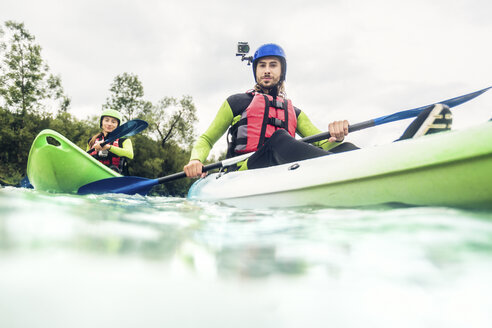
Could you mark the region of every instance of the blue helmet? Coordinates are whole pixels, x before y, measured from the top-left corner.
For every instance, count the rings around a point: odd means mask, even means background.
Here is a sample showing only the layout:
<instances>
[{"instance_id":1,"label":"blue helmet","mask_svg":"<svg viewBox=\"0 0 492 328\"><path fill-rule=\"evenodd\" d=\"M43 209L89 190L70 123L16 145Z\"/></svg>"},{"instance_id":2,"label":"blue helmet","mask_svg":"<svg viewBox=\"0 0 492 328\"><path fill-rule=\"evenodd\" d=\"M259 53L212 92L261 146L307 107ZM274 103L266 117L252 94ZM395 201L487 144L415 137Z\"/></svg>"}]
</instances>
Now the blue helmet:
<instances>
[{"instance_id":1,"label":"blue helmet","mask_svg":"<svg viewBox=\"0 0 492 328\"><path fill-rule=\"evenodd\" d=\"M286 75L286 58L284 50L279 46L270 42L269 44L265 44L259 47L254 54L253 59L253 71L255 82L256 80L256 70L258 59L265 57L272 56L278 57L281 62L281 73L280 82L285 81Z\"/></svg>"}]
</instances>

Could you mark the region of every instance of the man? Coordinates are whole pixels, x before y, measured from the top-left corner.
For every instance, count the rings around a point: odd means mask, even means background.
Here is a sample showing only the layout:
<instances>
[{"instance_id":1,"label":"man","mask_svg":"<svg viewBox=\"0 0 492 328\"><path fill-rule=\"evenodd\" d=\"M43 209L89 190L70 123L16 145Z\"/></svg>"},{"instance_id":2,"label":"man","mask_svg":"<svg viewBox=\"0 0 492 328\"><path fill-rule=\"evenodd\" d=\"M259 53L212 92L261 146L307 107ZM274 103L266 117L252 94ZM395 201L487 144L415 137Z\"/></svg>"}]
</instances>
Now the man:
<instances>
[{"instance_id":1,"label":"man","mask_svg":"<svg viewBox=\"0 0 492 328\"><path fill-rule=\"evenodd\" d=\"M254 89L247 92L230 96L221 106L215 118L205 133L201 135L193 147L189 163L184 167L184 171L188 177L197 177L206 175L202 171L203 164L213 146L228 129L231 137L229 144L227 157L231 157L245 153L256 152L247 160L237 165L238 170L259 168L327 155L333 153L358 149L354 144L341 142L348 133L348 120L336 121L329 124L328 129L331 135L329 139L312 144L302 143L294 138L296 133L303 137L322 133L311 122L305 113L293 106L291 100L286 98L284 83L286 76L287 65L285 53L281 47L275 44L266 44L258 48L254 55L252 64L254 77L256 82Z\"/></svg>"}]
</instances>

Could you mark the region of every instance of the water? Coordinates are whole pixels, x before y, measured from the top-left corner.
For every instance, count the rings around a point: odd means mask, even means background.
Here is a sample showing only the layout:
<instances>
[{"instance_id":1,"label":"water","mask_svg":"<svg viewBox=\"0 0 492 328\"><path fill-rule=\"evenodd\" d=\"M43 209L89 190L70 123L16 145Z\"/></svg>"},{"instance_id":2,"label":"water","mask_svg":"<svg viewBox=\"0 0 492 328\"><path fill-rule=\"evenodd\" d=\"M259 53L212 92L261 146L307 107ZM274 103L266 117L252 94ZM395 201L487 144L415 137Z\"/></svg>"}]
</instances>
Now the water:
<instances>
[{"instance_id":1,"label":"water","mask_svg":"<svg viewBox=\"0 0 492 328\"><path fill-rule=\"evenodd\" d=\"M208 203L192 202L178 198L127 196L88 196L56 195L23 189L3 188L0 192L0 327L336 327L492 327L492 213L445 208L418 208L343 209L309 208L274 210L246 210Z\"/></svg>"}]
</instances>

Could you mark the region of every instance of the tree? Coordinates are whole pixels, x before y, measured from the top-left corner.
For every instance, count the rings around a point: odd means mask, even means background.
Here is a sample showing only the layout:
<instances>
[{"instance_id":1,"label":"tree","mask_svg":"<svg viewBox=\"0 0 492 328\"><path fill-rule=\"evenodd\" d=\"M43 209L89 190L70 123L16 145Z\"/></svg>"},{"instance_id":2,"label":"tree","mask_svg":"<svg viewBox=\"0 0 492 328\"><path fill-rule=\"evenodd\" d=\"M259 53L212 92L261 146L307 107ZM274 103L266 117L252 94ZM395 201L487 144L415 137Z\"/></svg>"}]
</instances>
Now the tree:
<instances>
[{"instance_id":1,"label":"tree","mask_svg":"<svg viewBox=\"0 0 492 328\"><path fill-rule=\"evenodd\" d=\"M196 109L191 96L184 96L179 101L173 97L163 97L155 106L151 102L143 100L144 92L144 88L137 75L129 73L125 73L116 76L110 88L111 95L107 99L102 109L113 109L121 112L125 120L140 118L149 122L149 131L154 132L154 136L160 141L162 148L168 142L172 140L181 145L188 147L194 140L194 124L197 120Z\"/></svg>"},{"instance_id":2,"label":"tree","mask_svg":"<svg viewBox=\"0 0 492 328\"><path fill-rule=\"evenodd\" d=\"M41 58L41 47L35 43L35 37L26 30L23 23L17 23L12 21L8 21L4 23L8 33L1 33L2 41L0 47L1 51L0 72L1 70L0 89L0 94L4 107L11 112L24 116L29 113L35 113L46 109L46 105L50 102L61 100L60 110L66 111L70 103L70 99L64 95L60 77L49 74L49 67L45 61ZM4 39L5 36L11 37L7 43Z\"/></svg>"},{"instance_id":3,"label":"tree","mask_svg":"<svg viewBox=\"0 0 492 328\"><path fill-rule=\"evenodd\" d=\"M116 76L110 88L111 95L107 98L106 102L103 106L103 109L113 109L122 113L123 117L127 120L131 120L136 118L143 114L151 105L150 103L143 100L144 92L143 86L136 74L124 73L123 74Z\"/></svg>"},{"instance_id":4,"label":"tree","mask_svg":"<svg viewBox=\"0 0 492 328\"><path fill-rule=\"evenodd\" d=\"M194 127L197 120L196 109L191 96L183 96L180 101L173 97L165 97L159 101L156 105L152 107L151 112L147 112L147 118L150 122L151 130L156 132L159 137L162 148L171 140L187 149L193 143L195 138Z\"/></svg>"}]
</instances>

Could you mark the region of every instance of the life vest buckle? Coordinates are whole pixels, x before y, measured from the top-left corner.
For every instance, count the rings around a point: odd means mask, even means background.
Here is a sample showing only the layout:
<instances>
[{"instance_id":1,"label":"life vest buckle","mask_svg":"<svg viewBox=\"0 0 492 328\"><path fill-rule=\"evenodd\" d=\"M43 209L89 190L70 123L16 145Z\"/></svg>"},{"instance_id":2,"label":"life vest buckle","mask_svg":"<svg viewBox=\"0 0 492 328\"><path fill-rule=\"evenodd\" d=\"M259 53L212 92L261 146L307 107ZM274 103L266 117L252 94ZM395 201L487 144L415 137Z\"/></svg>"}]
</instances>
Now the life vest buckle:
<instances>
[{"instance_id":1,"label":"life vest buckle","mask_svg":"<svg viewBox=\"0 0 492 328\"><path fill-rule=\"evenodd\" d=\"M285 102L282 102L277 99L275 99L275 100L271 102L272 107L274 107L280 109L284 109L284 106Z\"/></svg>"},{"instance_id":2,"label":"life vest buckle","mask_svg":"<svg viewBox=\"0 0 492 328\"><path fill-rule=\"evenodd\" d=\"M285 127L284 123L285 122L277 118L269 118L269 124L279 128L283 128Z\"/></svg>"}]
</instances>

